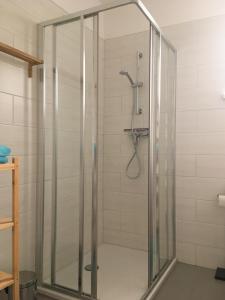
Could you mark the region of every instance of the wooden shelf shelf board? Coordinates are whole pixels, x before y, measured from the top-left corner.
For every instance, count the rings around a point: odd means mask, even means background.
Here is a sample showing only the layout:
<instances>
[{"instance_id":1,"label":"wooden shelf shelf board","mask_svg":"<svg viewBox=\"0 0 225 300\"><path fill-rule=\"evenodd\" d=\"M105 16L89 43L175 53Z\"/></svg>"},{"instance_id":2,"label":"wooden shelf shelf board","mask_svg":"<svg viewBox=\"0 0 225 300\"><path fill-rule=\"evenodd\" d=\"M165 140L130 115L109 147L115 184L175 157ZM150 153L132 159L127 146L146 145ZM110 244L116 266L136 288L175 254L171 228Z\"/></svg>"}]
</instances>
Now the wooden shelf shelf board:
<instances>
[{"instance_id":1,"label":"wooden shelf shelf board","mask_svg":"<svg viewBox=\"0 0 225 300\"><path fill-rule=\"evenodd\" d=\"M43 64L43 60L35 57L20 50L8 45L4 43L0 42L0 51L17 58L22 60L28 63L28 77L32 77L32 67L36 65Z\"/></svg>"},{"instance_id":2,"label":"wooden shelf shelf board","mask_svg":"<svg viewBox=\"0 0 225 300\"><path fill-rule=\"evenodd\" d=\"M11 170L15 169L15 165L12 163L7 163L5 164L0 164L0 171Z\"/></svg>"},{"instance_id":3,"label":"wooden shelf shelf board","mask_svg":"<svg viewBox=\"0 0 225 300\"><path fill-rule=\"evenodd\" d=\"M12 275L7 273L3 272L0 271L0 290L5 289L5 288L10 286L14 284L14 280Z\"/></svg>"},{"instance_id":4,"label":"wooden shelf shelf board","mask_svg":"<svg viewBox=\"0 0 225 300\"><path fill-rule=\"evenodd\" d=\"M14 226L14 224L11 218L2 218L4 219L0 219L0 230L2 230L10 228Z\"/></svg>"}]
</instances>

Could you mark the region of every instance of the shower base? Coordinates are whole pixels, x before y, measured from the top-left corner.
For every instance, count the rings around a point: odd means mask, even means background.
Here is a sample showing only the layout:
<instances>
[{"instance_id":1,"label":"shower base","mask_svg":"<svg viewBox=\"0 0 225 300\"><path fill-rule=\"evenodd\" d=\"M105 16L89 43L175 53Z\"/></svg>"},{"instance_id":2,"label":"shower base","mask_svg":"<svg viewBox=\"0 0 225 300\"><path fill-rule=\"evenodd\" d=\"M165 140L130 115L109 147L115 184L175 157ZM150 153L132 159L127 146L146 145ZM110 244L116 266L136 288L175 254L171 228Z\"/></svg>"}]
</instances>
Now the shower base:
<instances>
[{"instance_id":1,"label":"shower base","mask_svg":"<svg viewBox=\"0 0 225 300\"><path fill-rule=\"evenodd\" d=\"M98 263L99 267L98 274L98 299L103 300L139 300L147 289L148 275L148 255L147 251L143 251L107 244L102 244L98 249ZM77 282L77 265L73 264L58 271L56 275L56 279L57 283L69 288L75 288L74 283ZM83 283L85 292L90 293L91 276L89 271L84 271ZM84 256L84 266L90 263L90 253Z\"/></svg>"}]
</instances>

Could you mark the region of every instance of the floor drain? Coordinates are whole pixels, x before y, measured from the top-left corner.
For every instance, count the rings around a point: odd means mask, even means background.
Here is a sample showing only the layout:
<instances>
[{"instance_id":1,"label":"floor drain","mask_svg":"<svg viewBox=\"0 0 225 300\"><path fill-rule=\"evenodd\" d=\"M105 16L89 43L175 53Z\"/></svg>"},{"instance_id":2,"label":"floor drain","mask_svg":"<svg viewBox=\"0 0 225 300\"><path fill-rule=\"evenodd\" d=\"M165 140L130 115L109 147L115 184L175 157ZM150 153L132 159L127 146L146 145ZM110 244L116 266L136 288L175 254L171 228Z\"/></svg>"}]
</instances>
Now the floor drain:
<instances>
[{"instance_id":1,"label":"floor drain","mask_svg":"<svg viewBox=\"0 0 225 300\"><path fill-rule=\"evenodd\" d=\"M93 269L92 264L89 264L85 266L85 270L88 271L93 271ZM97 271L99 268L99 266L97 266Z\"/></svg>"}]
</instances>

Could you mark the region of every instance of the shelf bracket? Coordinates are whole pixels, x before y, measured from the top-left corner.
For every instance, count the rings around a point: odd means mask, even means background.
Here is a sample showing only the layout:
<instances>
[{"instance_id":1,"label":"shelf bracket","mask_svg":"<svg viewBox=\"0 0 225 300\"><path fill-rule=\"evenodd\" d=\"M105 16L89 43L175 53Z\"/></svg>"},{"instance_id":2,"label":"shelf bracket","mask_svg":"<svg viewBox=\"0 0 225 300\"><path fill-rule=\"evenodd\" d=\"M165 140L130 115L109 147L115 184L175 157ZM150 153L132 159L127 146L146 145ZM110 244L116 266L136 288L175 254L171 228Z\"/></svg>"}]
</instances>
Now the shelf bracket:
<instances>
[{"instance_id":1,"label":"shelf bracket","mask_svg":"<svg viewBox=\"0 0 225 300\"><path fill-rule=\"evenodd\" d=\"M28 66L28 77L31 78L32 78L32 69L33 65L29 63Z\"/></svg>"}]
</instances>

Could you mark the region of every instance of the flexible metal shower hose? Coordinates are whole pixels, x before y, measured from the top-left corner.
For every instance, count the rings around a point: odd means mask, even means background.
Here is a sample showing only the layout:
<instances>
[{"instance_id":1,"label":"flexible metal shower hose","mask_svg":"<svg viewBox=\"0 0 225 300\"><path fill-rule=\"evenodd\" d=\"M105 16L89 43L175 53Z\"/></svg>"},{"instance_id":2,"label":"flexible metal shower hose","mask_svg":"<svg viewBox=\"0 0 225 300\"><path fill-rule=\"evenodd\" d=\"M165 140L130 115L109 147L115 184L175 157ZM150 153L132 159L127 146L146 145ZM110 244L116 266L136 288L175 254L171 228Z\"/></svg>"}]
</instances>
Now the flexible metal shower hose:
<instances>
[{"instance_id":1,"label":"flexible metal shower hose","mask_svg":"<svg viewBox=\"0 0 225 300\"><path fill-rule=\"evenodd\" d=\"M138 149L140 137L141 136L137 133L135 133L133 125L134 117L135 113L135 109L134 100L133 101L132 111L131 124L131 130L132 142L134 149L134 151L126 167L126 176L130 179L136 179L140 176L141 172L141 163L140 158L138 153ZM129 175L129 169L133 162L136 157L137 161L137 165L138 163L137 171L136 175Z\"/></svg>"},{"instance_id":2,"label":"flexible metal shower hose","mask_svg":"<svg viewBox=\"0 0 225 300\"><path fill-rule=\"evenodd\" d=\"M126 167L126 174L128 178L132 179L136 179L140 176L141 172L141 163L140 158L138 154L138 149L139 141L140 137L138 136L132 136L132 144L133 142L134 151ZM132 163L135 158L136 157L138 165L137 174L135 175L129 175L129 169ZM134 134L133 132L132 134ZM134 141L135 140L137 141Z\"/></svg>"}]
</instances>

